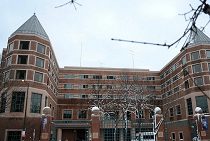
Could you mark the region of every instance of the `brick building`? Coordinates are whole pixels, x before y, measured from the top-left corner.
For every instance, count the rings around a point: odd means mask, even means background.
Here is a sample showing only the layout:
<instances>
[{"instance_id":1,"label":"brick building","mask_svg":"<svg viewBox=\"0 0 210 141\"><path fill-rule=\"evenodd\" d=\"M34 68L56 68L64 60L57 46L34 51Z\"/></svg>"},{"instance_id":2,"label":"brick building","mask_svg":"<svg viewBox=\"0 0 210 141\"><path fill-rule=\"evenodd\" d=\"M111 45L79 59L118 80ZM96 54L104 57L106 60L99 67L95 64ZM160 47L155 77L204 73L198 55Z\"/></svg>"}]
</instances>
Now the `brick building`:
<instances>
[{"instance_id":1,"label":"brick building","mask_svg":"<svg viewBox=\"0 0 210 141\"><path fill-rule=\"evenodd\" d=\"M191 31L189 42L180 52L178 55L159 71L152 71L145 69L111 68L66 67L60 69L48 36L36 16L37 15L33 15L9 37L7 48L3 49L2 54L0 79L1 83L0 114L0 141L16 141L21 140L21 133L25 132L24 140L40 140L84 141L91 140L95 141L132 140L150 140L154 139L153 130L153 109L158 106L162 109L161 118L157 117L157 122L163 117L163 121L156 136L160 140L174 140L172 141L184 140L188 141L197 136L198 132L202 140L210 140L209 130L205 130L200 121L196 122L194 108L201 107L204 113L209 113L210 98L210 39L201 31L195 27ZM49 124L46 134L43 134L44 125L42 108L49 106L51 110L50 117L47 121ZM98 107L98 114L90 110L94 107Z\"/></svg>"}]
</instances>

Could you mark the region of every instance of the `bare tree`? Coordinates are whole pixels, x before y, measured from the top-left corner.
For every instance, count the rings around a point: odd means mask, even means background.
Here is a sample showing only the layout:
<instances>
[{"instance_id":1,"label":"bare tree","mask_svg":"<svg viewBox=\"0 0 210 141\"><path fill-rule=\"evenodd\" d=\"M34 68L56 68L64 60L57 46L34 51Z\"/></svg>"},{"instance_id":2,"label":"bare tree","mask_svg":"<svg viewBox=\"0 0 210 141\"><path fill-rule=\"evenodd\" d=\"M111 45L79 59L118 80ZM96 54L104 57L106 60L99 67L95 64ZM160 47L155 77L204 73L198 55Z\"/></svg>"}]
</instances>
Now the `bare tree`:
<instances>
[{"instance_id":1,"label":"bare tree","mask_svg":"<svg viewBox=\"0 0 210 141\"><path fill-rule=\"evenodd\" d=\"M127 138L128 127L129 125L129 120L131 120L131 114L135 115L136 119L140 119L142 115L142 111L146 109L149 110L153 109L154 102L154 95L149 93L153 90L146 90L146 88L143 84L144 80L137 75L129 75L126 73L122 73L118 78L107 85L106 82L104 85L103 80L98 80L98 83L93 86L92 94L90 101L91 106L97 106L100 110L103 118L107 118L113 120L114 122L114 141L117 139L117 135L116 137L118 125L123 122L125 130L125 138Z\"/></svg>"}]
</instances>

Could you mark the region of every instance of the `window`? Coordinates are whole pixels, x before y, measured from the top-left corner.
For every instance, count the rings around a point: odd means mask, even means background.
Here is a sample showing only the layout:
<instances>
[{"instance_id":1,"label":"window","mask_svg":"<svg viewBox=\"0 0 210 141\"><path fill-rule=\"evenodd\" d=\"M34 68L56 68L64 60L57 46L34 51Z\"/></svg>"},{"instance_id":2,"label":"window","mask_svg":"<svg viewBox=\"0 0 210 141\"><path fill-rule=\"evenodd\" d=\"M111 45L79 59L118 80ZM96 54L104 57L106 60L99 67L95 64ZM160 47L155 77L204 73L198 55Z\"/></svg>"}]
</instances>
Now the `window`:
<instances>
[{"instance_id":1,"label":"window","mask_svg":"<svg viewBox=\"0 0 210 141\"><path fill-rule=\"evenodd\" d=\"M12 44L11 42L8 46L8 53L12 51L13 51L14 45L14 41Z\"/></svg>"},{"instance_id":2,"label":"window","mask_svg":"<svg viewBox=\"0 0 210 141\"><path fill-rule=\"evenodd\" d=\"M175 141L176 139L175 133L173 131L171 134L172 141Z\"/></svg>"},{"instance_id":3,"label":"window","mask_svg":"<svg viewBox=\"0 0 210 141\"><path fill-rule=\"evenodd\" d=\"M208 71L210 71L210 63L208 63Z\"/></svg>"},{"instance_id":4,"label":"window","mask_svg":"<svg viewBox=\"0 0 210 141\"><path fill-rule=\"evenodd\" d=\"M172 71L175 71L177 67L177 65L175 63L171 68Z\"/></svg>"},{"instance_id":5,"label":"window","mask_svg":"<svg viewBox=\"0 0 210 141\"><path fill-rule=\"evenodd\" d=\"M26 70L16 70L16 79L22 79L22 80L26 79Z\"/></svg>"},{"instance_id":6,"label":"window","mask_svg":"<svg viewBox=\"0 0 210 141\"><path fill-rule=\"evenodd\" d=\"M45 54L45 48L47 48L43 45L38 43L37 48L37 52L44 54Z\"/></svg>"},{"instance_id":7,"label":"window","mask_svg":"<svg viewBox=\"0 0 210 141\"><path fill-rule=\"evenodd\" d=\"M39 82L43 82L43 73L35 72L34 77L34 81Z\"/></svg>"},{"instance_id":8,"label":"window","mask_svg":"<svg viewBox=\"0 0 210 141\"><path fill-rule=\"evenodd\" d=\"M203 78L201 77L196 77L198 78L194 78L194 81L197 86L202 86L203 84Z\"/></svg>"},{"instance_id":9,"label":"window","mask_svg":"<svg viewBox=\"0 0 210 141\"><path fill-rule=\"evenodd\" d=\"M63 110L63 119L71 119L72 117L72 110Z\"/></svg>"},{"instance_id":10,"label":"window","mask_svg":"<svg viewBox=\"0 0 210 141\"><path fill-rule=\"evenodd\" d=\"M208 107L207 97L205 96L197 96L195 97L196 101L196 106L201 108L203 111L203 113L208 113L209 112Z\"/></svg>"},{"instance_id":11,"label":"window","mask_svg":"<svg viewBox=\"0 0 210 141\"><path fill-rule=\"evenodd\" d=\"M4 113L6 109L7 104L6 106L7 102L7 99L6 94L5 92L1 94L0 103L0 113Z\"/></svg>"},{"instance_id":12,"label":"window","mask_svg":"<svg viewBox=\"0 0 210 141\"><path fill-rule=\"evenodd\" d=\"M174 83L177 79L178 81L178 75L176 75L173 77L173 81Z\"/></svg>"},{"instance_id":13,"label":"window","mask_svg":"<svg viewBox=\"0 0 210 141\"><path fill-rule=\"evenodd\" d=\"M176 108L176 115L180 115L181 113L181 109L180 105L177 105Z\"/></svg>"},{"instance_id":14,"label":"window","mask_svg":"<svg viewBox=\"0 0 210 141\"><path fill-rule=\"evenodd\" d=\"M72 79L77 77L73 74L64 74L64 78L67 79Z\"/></svg>"},{"instance_id":15,"label":"window","mask_svg":"<svg viewBox=\"0 0 210 141\"><path fill-rule=\"evenodd\" d=\"M18 55L18 59L17 64L27 64L28 56L29 55Z\"/></svg>"},{"instance_id":16,"label":"window","mask_svg":"<svg viewBox=\"0 0 210 141\"><path fill-rule=\"evenodd\" d=\"M192 52L191 54L191 58L192 62L194 60L196 60L200 58L199 53L199 51L195 51L197 52Z\"/></svg>"},{"instance_id":17,"label":"window","mask_svg":"<svg viewBox=\"0 0 210 141\"><path fill-rule=\"evenodd\" d=\"M174 111L173 107L169 109L169 116L172 117L174 116Z\"/></svg>"},{"instance_id":18,"label":"window","mask_svg":"<svg viewBox=\"0 0 210 141\"><path fill-rule=\"evenodd\" d=\"M83 88L86 89L88 88L88 85L83 85Z\"/></svg>"},{"instance_id":19,"label":"window","mask_svg":"<svg viewBox=\"0 0 210 141\"><path fill-rule=\"evenodd\" d=\"M185 89L188 89L189 87L189 81L187 79L184 83Z\"/></svg>"},{"instance_id":20,"label":"window","mask_svg":"<svg viewBox=\"0 0 210 141\"><path fill-rule=\"evenodd\" d=\"M179 140L184 140L183 132L179 132Z\"/></svg>"},{"instance_id":21,"label":"window","mask_svg":"<svg viewBox=\"0 0 210 141\"><path fill-rule=\"evenodd\" d=\"M88 79L88 75L83 75L84 80L85 79Z\"/></svg>"},{"instance_id":22,"label":"window","mask_svg":"<svg viewBox=\"0 0 210 141\"><path fill-rule=\"evenodd\" d=\"M73 95L71 94L64 94L64 98L67 99L73 98Z\"/></svg>"},{"instance_id":23,"label":"window","mask_svg":"<svg viewBox=\"0 0 210 141\"><path fill-rule=\"evenodd\" d=\"M37 56L36 61L36 66L43 68L44 68L44 59L38 58Z\"/></svg>"},{"instance_id":24,"label":"window","mask_svg":"<svg viewBox=\"0 0 210 141\"><path fill-rule=\"evenodd\" d=\"M11 110L11 112L23 112L24 108L25 93L26 92L13 92L12 95Z\"/></svg>"},{"instance_id":25,"label":"window","mask_svg":"<svg viewBox=\"0 0 210 141\"><path fill-rule=\"evenodd\" d=\"M210 58L210 50L206 50L206 57L209 58Z\"/></svg>"},{"instance_id":26,"label":"window","mask_svg":"<svg viewBox=\"0 0 210 141\"><path fill-rule=\"evenodd\" d=\"M197 65L192 65L193 73L198 73L202 71L201 66L201 64L195 64Z\"/></svg>"},{"instance_id":27,"label":"window","mask_svg":"<svg viewBox=\"0 0 210 141\"><path fill-rule=\"evenodd\" d=\"M87 99L88 97L89 96L84 94L82 95L81 96L82 99Z\"/></svg>"},{"instance_id":28,"label":"window","mask_svg":"<svg viewBox=\"0 0 210 141\"><path fill-rule=\"evenodd\" d=\"M147 77L147 80L155 80L155 77Z\"/></svg>"},{"instance_id":29,"label":"window","mask_svg":"<svg viewBox=\"0 0 210 141\"><path fill-rule=\"evenodd\" d=\"M142 110L138 111L136 111L136 117L137 119L142 118L144 118L144 111Z\"/></svg>"},{"instance_id":30,"label":"window","mask_svg":"<svg viewBox=\"0 0 210 141\"><path fill-rule=\"evenodd\" d=\"M70 89L74 87L73 86L72 84L64 84L64 88L66 89Z\"/></svg>"},{"instance_id":31,"label":"window","mask_svg":"<svg viewBox=\"0 0 210 141\"><path fill-rule=\"evenodd\" d=\"M191 98L187 98L189 99L186 99L187 105L188 115L192 115L193 113L192 102Z\"/></svg>"},{"instance_id":32,"label":"window","mask_svg":"<svg viewBox=\"0 0 210 141\"><path fill-rule=\"evenodd\" d=\"M21 131L7 131L7 141L20 141L21 139Z\"/></svg>"},{"instance_id":33,"label":"window","mask_svg":"<svg viewBox=\"0 0 210 141\"><path fill-rule=\"evenodd\" d=\"M10 66L12 62L12 56L9 56L6 60L6 66Z\"/></svg>"},{"instance_id":34,"label":"window","mask_svg":"<svg viewBox=\"0 0 210 141\"><path fill-rule=\"evenodd\" d=\"M187 61L186 62L186 57L185 55L182 59L182 64L185 65Z\"/></svg>"},{"instance_id":35,"label":"window","mask_svg":"<svg viewBox=\"0 0 210 141\"><path fill-rule=\"evenodd\" d=\"M31 99L31 103L30 112L33 113L40 113L41 109L42 95L41 94L33 93L32 94Z\"/></svg>"},{"instance_id":36,"label":"window","mask_svg":"<svg viewBox=\"0 0 210 141\"><path fill-rule=\"evenodd\" d=\"M19 49L24 50L29 50L29 43L31 42L27 41L20 41L20 44Z\"/></svg>"},{"instance_id":37,"label":"window","mask_svg":"<svg viewBox=\"0 0 210 141\"><path fill-rule=\"evenodd\" d=\"M183 71L183 75L186 76L189 74L188 68L184 68Z\"/></svg>"},{"instance_id":38,"label":"window","mask_svg":"<svg viewBox=\"0 0 210 141\"><path fill-rule=\"evenodd\" d=\"M102 79L102 76L100 75L93 75L93 79Z\"/></svg>"},{"instance_id":39,"label":"window","mask_svg":"<svg viewBox=\"0 0 210 141\"><path fill-rule=\"evenodd\" d=\"M126 114L127 120L131 120L131 112L129 111L127 111L127 116Z\"/></svg>"},{"instance_id":40,"label":"window","mask_svg":"<svg viewBox=\"0 0 210 141\"><path fill-rule=\"evenodd\" d=\"M174 93L178 92L179 90L179 86L175 88L174 89Z\"/></svg>"},{"instance_id":41,"label":"window","mask_svg":"<svg viewBox=\"0 0 210 141\"><path fill-rule=\"evenodd\" d=\"M115 77L113 76L107 76L107 79L115 79Z\"/></svg>"},{"instance_id":42,"label":"window","mask_svg":"<svg viewBox=\"0 0 210 141\"><path fill-rule=\"evenodd\" d=\"M81 119L86 119L87 117L87 110L79 110L78 113L78 118Z\"/></svg>"}]
</instances>

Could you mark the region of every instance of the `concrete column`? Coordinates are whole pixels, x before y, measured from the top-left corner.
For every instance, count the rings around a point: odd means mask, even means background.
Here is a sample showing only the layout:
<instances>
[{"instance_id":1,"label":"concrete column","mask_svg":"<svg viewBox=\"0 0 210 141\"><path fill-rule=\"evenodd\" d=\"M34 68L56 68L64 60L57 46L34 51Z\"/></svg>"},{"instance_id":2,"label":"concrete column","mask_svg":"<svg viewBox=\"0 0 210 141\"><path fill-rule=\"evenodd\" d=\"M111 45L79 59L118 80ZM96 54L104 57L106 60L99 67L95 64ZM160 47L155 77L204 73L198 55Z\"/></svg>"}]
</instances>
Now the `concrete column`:
<instances>
[{"instance_id":1,"label":"concrete column","mask_svg":"<svg viewBox=\"0 0 210 141\"><path fill-rule=\"evenodd\" d=\"M92 133L91 138L92 136L92 141L101 141L100 136L100 111L98 107L94 107L92 108L91 121L92 121L91 124L91 129Z\"/></svg>"},{"instance_id":2,"label":"concrete column","mask_svg":"<svg viewBox=\"0 0 210 141\"><path fill-rule=\"evenodd\" d=\"M57 141L61 141L62 139L62 129L58 128L57 131Z\"/></svg>"}]
</instances>

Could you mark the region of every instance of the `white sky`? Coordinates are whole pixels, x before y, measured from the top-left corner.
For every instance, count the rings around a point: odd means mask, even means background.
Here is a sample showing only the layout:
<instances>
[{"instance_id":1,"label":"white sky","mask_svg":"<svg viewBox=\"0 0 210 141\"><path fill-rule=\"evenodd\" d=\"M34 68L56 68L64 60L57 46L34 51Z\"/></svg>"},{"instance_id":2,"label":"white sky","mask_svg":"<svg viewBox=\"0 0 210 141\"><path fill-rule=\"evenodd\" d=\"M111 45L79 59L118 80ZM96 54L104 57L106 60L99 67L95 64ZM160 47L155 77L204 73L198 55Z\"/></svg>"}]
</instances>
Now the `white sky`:
<instances>
[{"instance_id":1,"label":"white sky","mask_svg":"<svg viewBox=\"0 0 210 141\"><path fill-rule=\"evenodd\" d=\"M0 7L0 45L1 49L7 46L8 37L18 28L35 13L48 35L50 39L60 67L67 66L99 67L129 68L133 68L156 70L160 70L173 58L178 54L182 46L182 43L169 49L165 47L145 45L114 41L109 40L112 38L117 38L131 40L143 41L159 43L171 43L182 35L187 24L183 16L177 14L188 12L191 9L189 5L190 3L195 9L200 4L200 0L77 0L82 6L76 5L77 9L76 11L72 5L65 5L67 6L55 9L54 7L68 1L69 0L21 0L17 1L7 0L1 0ZM198 19L197 26L200 27L206 24L209 18L209 15L203 15ZM210 35L210 25L204 30L205 34ZM210 4L210 0L206 1Z\"/></svg>"}]
</instances>

